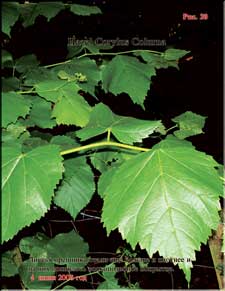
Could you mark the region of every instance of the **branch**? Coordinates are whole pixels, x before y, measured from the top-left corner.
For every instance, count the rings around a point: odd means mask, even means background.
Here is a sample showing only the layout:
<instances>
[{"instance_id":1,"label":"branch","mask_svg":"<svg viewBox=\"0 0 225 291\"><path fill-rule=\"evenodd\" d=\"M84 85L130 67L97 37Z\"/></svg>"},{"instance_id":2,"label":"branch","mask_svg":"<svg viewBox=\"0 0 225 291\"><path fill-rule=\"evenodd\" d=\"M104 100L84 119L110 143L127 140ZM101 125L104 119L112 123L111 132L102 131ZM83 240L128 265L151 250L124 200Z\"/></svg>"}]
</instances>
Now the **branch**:
<instances>
[{"instance_id":1,"label":"branch","mask_svg":"<svg viewBox=\"0 0 225 291\"><path fill-rule=\"evenodd\" d=\"M155 54L161 55L164 53L162 52L156 51L144 49L135 49L137 50L133 50L118 52L108 52L90 53L85 53L77 57L77 59L80 59L84 57L91 56L105 56L103 55L113 56L117 55L128 54L138 52L147 52ZM74 59L70 59L65 61L53 64L43 66L44 68L48 68L56 66L70 63Z\"/></svg>"},{"instance_id":2,"label":"branch","mask_svg":"<svg viewBox=\"0 0 225 291\"><path fill-rule=\"evenodd\" d=\"M68 154L74 153L79 151L91 149L99 147L112 146L127 149L137 151L142 151L146 152L150 150L151 149L146 148L138 147L130 145L114 142L106 141L102 141L104 142L99 142L86 145L62 151L60 153L62 156Z\"/></svg>"}]
</instances>

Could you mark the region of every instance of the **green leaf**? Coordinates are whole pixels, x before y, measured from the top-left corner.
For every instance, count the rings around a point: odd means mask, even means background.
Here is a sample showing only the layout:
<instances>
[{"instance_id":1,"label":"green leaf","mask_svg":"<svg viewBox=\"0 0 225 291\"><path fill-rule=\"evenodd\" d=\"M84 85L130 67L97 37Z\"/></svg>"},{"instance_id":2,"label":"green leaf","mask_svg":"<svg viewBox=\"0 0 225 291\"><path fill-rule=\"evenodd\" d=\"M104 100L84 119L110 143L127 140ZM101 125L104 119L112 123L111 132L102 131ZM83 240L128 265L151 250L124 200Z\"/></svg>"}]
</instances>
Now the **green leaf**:
<instances>
[{"instance_id":1,"label":"green leaf","mask_svg":"<svg viewBox=\"0 0 225 291\"><path fill-rule=\"evenodd\" d=\"M22 5L20 9L21 15L23 19L23 26L26 27L34 24L37 16L42 15L46 17L48 21L52 18L56 16L63 8L64 10L64 4L61 2L41 2L39 3L30 3Z\"/></svg>"},{"instance_id":2,"label":"green leaf","mask_svg":"<svg viewBox=\"0 0 225 291\"><path fill-rule=\"evenodd\" d=\"M105 281L100 284L97 289L107 289L105 290L112 289L124 289L120 287L118 283L118 280L115 278L116 272L109 272L105 271L103 272L103 276L105 280ZM112 268L111 265L110 268ZM115 269L115 264L114 267Z\"/></svg>"},{"instance_id":3,"label":"green leaf","mask_svg":"<svg viewBox=\"0 0 225 291\"><path fill-rule=\"evenodd\" d=\"M69 43L68 42L67 49L68 53L66 58L69 59L73 58L75 56L79 55L79 53L81 53L83 49L83 46L81 45L73 45Z\"/></svg>"},{"instance_id":4,"label":"green leaf","mask_svg":"<svg viewBox=\"0 0 225 291\"><path fill-rule=\"evenodd\" d=\"M19 138L25 133L29 134L28 133L26 130L26 128L24 125L17 121L15 124L9 124L6 129L3 129L2 132L2 142L5 143L9 144L11 143L12 145L17 142L22 142L22 139Z\"/></svg>"},{"instance_id":5,"label":"green leaf","mask_svg":"<svg viewBox=\"0 0 225 291\"><path fill-rule=\"evenodd\" d=\"M1 58L2 62L2 68L7 67L12 67L13 63L13 59L11 54L7 51L6 50L2 50L2 54Z\"/></svg>"},{"instance_id":6,"label":"green leaf","mask_svg":"<svg viewBox=\"0 0 225 291\"><path fill-rule=\"evenodd\" d=\"M72 59L70 63L53 68L52 70L57 73L61 70L63 70L67 73L71 75L75 75L75 73L80 73L85 76L86 76L87 81L79 83L79 85L83 91L87 92L94 96L95 96L95 88L98 84L101 79L101 72L97 65L95 61L88 58L79 59L75 58L73 59Z\"/></svg>"},{"instance_id":7,"label":"green leaf","mask_svg":"<svg viewBox=\"0 0 225 291\"><path fill-rule=\"evenodd\" d=\"M186 112L172 119L175 123L177 123L180 129L174 132L174 135L179 138L181 139L185 139L187 137L203 133L202 129L204 126L206 117L205 117L189 111Z\"/></svg>"},{"instance_id":8,"label":"green leaf","mask_svg":"<svg viewBox=\"0 0 225 291\"><path fill-rule=\"evenodd\" d=\"M57 75L58 75L59 78L63 80L68 80L70 77L70 75L64 71L62 70L60 70Z\"/></svg>"},{"instance_id":9,"label":"green leaf","mask_svg":"<svg viewBox=\"0 0 225 291\"><path fill-rule=\"evenodd\" d=\"M114 163L119 159L121 159L121 153L118 151L114 149L108 149L110 150L105 150L97 151L90 155L92 164L94 167L94 168L98 170L102 173L109 169L112 165Z\"/></svg>"},{"instance_id":10,"label":"green leaf","mask_svg":"<svg viewBox=\"0 0 225 291\"><path fill-rule=\"evenodd\" d=\"M51 116L56 118L57 125L58 124L76 125L82 127L86 125L88 123L91 110L91 108L81 95L77 94L80 89L80 87L75 83L68 83L66 86L62 87L59 91L61 95L55 105Z\"/></svg>"},{"instance_id":11,"label":"green leaf","mask_svg":"<svg viewBox=\"0 0 225 291\"><path fill-rule=\"evenodd\" d=\"M177 69L179 69L178 63L176 60L170 61L166 60L163 55L160 55L149 52L143 51L136 53L135 55L141 56L143 60L147 62L150 65L156 68L156 69L160 69L162 68L166 69L169 67L174 67Z\"/></svg>"},{"instance_id":12,"label":"green leaf","mask_svg":"<svg viewBox=\"0 0 225 291\"><path fill-rule=\"evenodd\" d=\"M66 210L75 219L78 214L90 201L95 190L95 186L93 178L93 174L90 167L86 162L86 160L84 157L70 159L65 161L64 166L65 164L65 174L64 179L61 185L56 193L54 200L55 204Z\"/></svg>"},{"instance_id":13,"label":"green leaf","mask_svg":"<svg viewBox=\"0 0 225 291\"><path fill-rule=\"evenodd\" d=\"M59 234L52 239L51 239L47 245L47 249L48 257L52 258L53 262L59 265L64 265L65 263L68 267L80 269L84 267L88 262L89 258L88 260L87 254L89 250L88 244L84 242L82 238L76 233L72 230L71 232ZM80 261L78 260L72 261L67 258L80 259Z\"/></svg>"},{"instance_id":14,"label":"green leaf","mask_svg":"<svg viewBox=\"0 0 225 291\"><path fill-rule=\"evenodd\" d=\"M94 42L88 41L90 42L84 43L83 48L84 49L88 50L90 53L97 54L101 51L104 50L109 50L113 48L113 46L108 44L98 44Z\"/></svg>"},{"instance_id":15,"label":"green leaf","mask_svg":"<svg viewBox=\"0 0 225 291\"><path fill-rule=\"evenodd\" d=\"M50 240L51 239L42 233L37 232L35 236L31 237L26 237L20 240L19 247L21 252L28 254L30 254L31 257L36 258L47 258L48 256L46 246Z\"/></svg>"},{"instance_id":16,"label":"green leaf","mask_svg":"<svg viewBox=\"0 0 225 291\"><path fill-rule=\"evenodd\" d=\"M78 234L73 231L59 234L51 239L41 233L37 233L35 236L23 238L20 242L20 247L21 251L28 254L32 257L36 259L47 259L49 263L53 263L59 265L67 265L67 267L76 268L83 268L87 264L88 260L87 254L89 250L88 244L84 242L82 238ZM80 261L75 259L80 259Z\"/></svg>"},{"instance_id":17,"label":"green leaf","mask_svg":"<svg viewBox=\"0 0 225 291\"><path fill-rule=\"evenodd\" d=\"M108 169L108 170L103 172L100 177L98 183L98 193L100 196L103 200L106 194L106 190L109 184L110 184L113 177L118 170L118 167L114 166L113 166Z\"/></svg>"},{"instance_id":18,"label":"green leaf","mask_svg":"<svg viewBox=\"0 0 225 291\"><path fill-rule=\"evenodd\" d=\"M68 82L64 80L48 80L49 79L39 82L36 84L34 86L38 95L46 99L47 101L56 102L63 94L61 90Z\"/></svg>"},{"instance_id":19,"label":"green leaf","mask_svg":"<svg viewBox=\"0 0 225 291\"><path fill-rule=\"evenodd\" d=\"M29 54L31 55L27 55L23 56L15 61L15 66L16 70L20 73L24 73L38 66L40 62L38 61L36 56L33 54Z\"/></svg>"},{"instance_id":20,"label":"green leaf","mask_svg":"<svg viewBox=\"0 0 225 291\"><path fill-rule=\"evenodd\" d=\"M31 137L38 137L42 139L47 141L48 142L50 141L53 135L52 134L48 132L44 132L37 130L33 129L35 130L32 130L32 134Z\"/></svg>"},{"instance_id":21,"label":"green leaf","mask_svg":"<svg viewBox=\"0 0 225 291\"><path fill-rule=\"evenodd\" d=\"M153 121L136 119L131 117L124 117L114 114L108 107L101 103L96 105L91 113L90 120L86 127L78 131L77 130L77 135L82 141L96 136L105 133L110 130L115 137L121 142L132 144L135 142L141 142L143 138L145 138L156 130L162 125L160 121Z\"/></svg>"},{"instance_id":22,"label":"green leaf","mask_svg":"<svg viewBox=\"0 0 225 291\"><path fill-rule=\"evenodd\" d=\"M91 108L81 95L77 94L81 89L81 87L77 85L75 81L74 82L70 82L66 80L47 80L39 83L35 85L36 90L39 95L49 101L55 102L54 108L52 113L52 117L55 117L57 124L76 125L82 127L86 125L89 119ZM63 71L61 70L57 71L54 71L58 73Z\"/></svg>"},{"instance_id":23,"label":"green leaf","mask_svg":"<svg viewBox=\"0 0 225 291\"><path fill-rule=\"evenodd\" d=\"M34 86L34 85L46 80L50 81L51 80L58 80L58 78L56 74L51 70L46 68L40 67L36 67L25 72L22 77L24 78L24 84L28 86Z\"/></svg>"},{"instance_id":24,"label":"green leaf","mask_svg":"<svg viewBox=\"0 0 225 291\"><path fill-rule=\"evenodd\" d=\"M2 31L9 36L10 36L11 27L14 25L17 20L19 16L19 5L21 5L17 2L7 2L3 1L2 4Z\"/></svg>"},{"instance_id":25,"label":"green leaf","mask_svg":"<svg viewBox=\"0 0 225 291\"><path fill-rule=\"evenodd\" d=\"M113 176L124 161L131 158L137 154L135 153L127 150L115 151L115 149L101 151L94 153L91 157L91 161L94 167L100 171L101 173L100 177L98 181L98 194L103 198L104 198L104 194L106 189L111 182Z\"/></svg>"},{"instance_id":26,"label":"green leaf","mask_svg":"<svg viewBox=\"0 0 225 291\"><path fill-rule=\"evenodd\" d=\"M12 123L16 122L19 116L20 117L25 117L29 112L31 104L30 100L26 100L25 97L22 96L12 91L13 92L2 93L2 126L5 127L9 124Z\"/></svg>"},{"instance_id":27,"label":"green leaf","mask_svg":"<svg viewBox=\"0 0 225 291\"><path fill-rule=\"evenodd\" d=\"M113 48L113 46L108 44L98 44L91 40L88 40L81 44L79 44L79 38L77 41L74 35L69 40L69 42L67 46L68 53L67 58L71 58L78 55L79 54L84 50L94 54L98 54L100 51L105 50L109 50Z\"/></svg>"},{"instance_id":28,"label":"green leaf","mask_svg":"<svg viewBox=\"0 0 225 291\"><path fill-rule=\"evenodd\" d=\"M53 145L48 145L46 146L39 147L25 154L22 153L18 148L8 147L3 147L2 152L3 161L2 162L2 220L2 241L6 241L12 238L19 230L35 221L45 214L49 208L54 189L61 178L63 169L61 155L60 157L58 147ZM48 179L45 178L47 174Z\"/></svg>"},{"instance_id":29,"label":"green leaf","mask_svg":"<svg viewBox=\"0 0 225 291\"><path fill-rule=\"evenodd\" d=\"M51 102L48 102L44 99L36 96L33 102L32 108L29 115L28 122L29 124L33 126L35 125L41 128L53 128L55 125L56 127L56 121L51 117L52 111L51 106L52 108L52 106Z\"/></svg>"},{"instance_id":30,"label":"green leaf","mask_svg":"<svg viewBox=\"0 0 225 291\"><path fill-rule=\"evenodd\" d=\"M133 57L116 55L111 62L103 68L102 77L103 88L106 92L110 92L116 95L122 93L126 93L130 96L134 103L140 104L143 108L143 104L151 83L151 77L157 74L156 73L154 67L150 65L142 63Z\"/></svg>"},{"instance_id":31,"label":"green leaf","mask_svg":"<svg viewBox=\"0 0 225 291\"><path fill-rule=\"evenodd\" d=\"M5 92L14 91L19 88L20 84L19 78L18 80L16 77L12 77L6 78L2 77L2 91Z\"/></svg>"},{"instance_id":32,"label":"green leaf","mask_svg":"<svg viewBox=\"0 0 225 291\"><path fill-rule=\"evenodd\" d=\"M14 253L12 251L8 251L2 254L2 276L5 277L10 277L15 275L18 274L18 269L13 259Z\"/></svg>"},{"instance_id":33,"label":"green leaf","mask_svg":"<svg viewBox=\"0 0 225 291\"><path fill-rule=\"evenodd\" d=\"M219 221L219 197L222 193L222 184L214 167L218 165L211 156L208 156L204 153L196 151L189 142L181 141L171 137L156 145L148 152L139 154L125 162L120 166L118 170L113 176L111 181L103 194L105 196L103 210L102 219L108 233L118 227L123 238L127 240L134 249L138 242L142 249L146 249L150 257L158 251L160 255L166 258L182 258L185 262L181 262L177 265L184 271L187 281L190 282L190 270L192 263L187 260L195 260L195 250L200 250L201 243L206 243L212 229L216 229Z\"/></svg>"},{"instance_id":34,"label":"green leaf","mask_svg":"<svg viewBox=\"0 0 225 291\"><path fill-rule=\"evenodd\" d=\"M30 137L28 138L23 140L22 149L23 153L24 151L25 153L30 151L40 146L47 145L48 143L47 141L38 137Z\"/></svg>"},{"instance_id":35,"label":"green leaf","mask_svg":"<svg viewBox=\"0 0 225 291\"><path fill-rule=\"evenodd\" d=\"M71 4L70 7L70 11L77 15L86 16L88 16L94 14L102 14L101 9L96 6L81 5L77 4Z\"/></svg>"},{"instance_id":36,"label":"green leaf","mask_svg":"<svg viewBox=\"0 0 225 291\"><path fill-rule=\"evenodd\" d=\"M55 271L54 264L50 262L33 262L30 260L25 260L21 265L19 268L19 274L25 287L32 290L38 289L41 290L50 290L53 282L55 280L46 280L40 279L47 276L48 276L56 279L55 276Z\"/></svg>"},{"instance_id":37,"label":"green leaf","mask_svg":"<svg viewBox=\"0 0 225 291\"><path fill-rule=\"evenodd\" d=\"M172 49L168 49L164 52L164 56L166 60L171 61L178 60L190 52L190 51L183 50L177 49L176 49L170 48Z\"/></svg>"},{"instance_id":38,"label":"green leaf","mask_svg":"<svg viewBox=\"0 0 225 291\"><path fill-rule=\"evenodd\" d=\"M73 147L80 146L80 144L78 144L76 140L68 136L64 135L57 135L59 136L54 136L50 141L51 144L55 144L60 146L61 150L64 150L69 149Z\"/></svg>"}]
</instances>

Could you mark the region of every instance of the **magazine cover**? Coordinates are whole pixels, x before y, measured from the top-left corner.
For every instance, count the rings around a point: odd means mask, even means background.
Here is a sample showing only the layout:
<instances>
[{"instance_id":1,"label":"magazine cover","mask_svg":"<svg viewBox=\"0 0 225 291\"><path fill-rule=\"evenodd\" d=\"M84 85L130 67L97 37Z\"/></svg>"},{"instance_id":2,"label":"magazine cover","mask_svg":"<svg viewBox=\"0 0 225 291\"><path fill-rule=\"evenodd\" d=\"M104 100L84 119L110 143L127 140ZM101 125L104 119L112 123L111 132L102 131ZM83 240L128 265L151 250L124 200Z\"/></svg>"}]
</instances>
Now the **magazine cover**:
<instances>
[{"instance_id":1,"label":"magazine cover","mask_svg":"<svg viewBox=\"0 0 225 291\"><path fill-rule=\"evenodd\" d=\"M29 1L1 1L2 105L2 147L1 290L118 290L122 289L147 290L224 290L224 206L223 123L223 5L209 0L190 1L180 0L165 1L89 0L59 2Z\"/></svg>"}]
</instances>

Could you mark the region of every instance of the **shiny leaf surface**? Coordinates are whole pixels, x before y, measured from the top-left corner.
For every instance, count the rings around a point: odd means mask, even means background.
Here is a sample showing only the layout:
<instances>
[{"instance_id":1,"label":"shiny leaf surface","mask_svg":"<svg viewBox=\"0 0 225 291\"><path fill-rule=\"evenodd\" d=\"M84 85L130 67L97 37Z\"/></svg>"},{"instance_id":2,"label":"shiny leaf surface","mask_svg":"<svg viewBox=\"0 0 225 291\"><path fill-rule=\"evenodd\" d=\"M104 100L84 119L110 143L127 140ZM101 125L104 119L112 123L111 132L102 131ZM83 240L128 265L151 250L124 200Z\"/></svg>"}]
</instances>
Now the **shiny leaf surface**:
<instances>
[{"instance_id":1,"label":"shiny leaf surface","mask_svg":"<svg viewBox=\"0 0 225 291\"><path fill-rule=\"evenodd\" d=\"M19 230L35 221L45 214L49 208L54 189L61 178L63 169L62 163L62 159L59 154L59 147L52 145L39 147L25 154L20 151L18 147L3 147L2 154L2 209L2 241L6 241L12 238ZM46 173L48 173L48 179L46 179Z\"/></svg>"}]
</instances>

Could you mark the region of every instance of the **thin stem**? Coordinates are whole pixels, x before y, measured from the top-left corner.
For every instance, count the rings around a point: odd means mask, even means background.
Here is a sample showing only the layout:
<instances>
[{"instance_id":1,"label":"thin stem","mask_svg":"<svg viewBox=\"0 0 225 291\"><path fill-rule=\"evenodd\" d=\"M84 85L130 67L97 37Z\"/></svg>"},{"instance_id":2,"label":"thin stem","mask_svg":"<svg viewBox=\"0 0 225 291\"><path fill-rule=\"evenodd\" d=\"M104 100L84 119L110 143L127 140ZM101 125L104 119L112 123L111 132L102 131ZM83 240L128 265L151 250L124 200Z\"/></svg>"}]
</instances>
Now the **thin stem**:
<instances>
[{"instance_id":1,"label":"thin stem","mask_svg":"<svg viewBox=\"0 0 225 291\"><path fill-rule=\"evenodd\" d=\"M43 66L43 68L48 68L60 65L66 64L71 62L71 60L67 60L65 61L53 64Z\"/></svg>"},{"instance_id":2,"label":"thin stem","mask_svg":"<svg viewBox=\"0 0 225 291\"><path fill-rule=\"evenodd\" d=\"M108 129L107 134L107 141L110 142L111 129Z\"/></svg>"},{"instance_id":3,"label":"thin stem","mask_svg":"<svg viewBox=\"0 0 225 291\"><path fill-rule=\"evenodd\" d=\"M179 126L175 125L171 127L166 130L166 134L167 133L171 130L178 127Z\"/></svg>"},{"instance_id":4,"label":"thin stem","mask_svg":"<svg viewBox=\"0 0 225 291\"><path fill-rule=\"evenodd\" d=\"M148 52L150 53L162 55L164 53L162 52L152 50L142 49L135 49L137 50L133 50L118 52L108 52L90 53L85 53L77 57L77 59L80 59L84 57L91 56L102 56L106 55L110 56L126 54L138 52ZM60 65L67 64L73 61L72 60L72 59L53 64L43 66L44 68L48 68Z\"/></svg>"},{"instance_id":5,"label":"thin stem","mask_svg":"<svg viewBox=\"0 0 225 291\"><path fill-rule=\"evenodd\" d=\"M79 59L83 57L89 56L102 55L119 55L132 53L139 52L147 52L151 53L158 54L162 55L163 54L162 52L150 50L136 49L137 50L133 50L118 52L105 52L93 53L95 54L91 53L84 53L83 55L76 57Z\"/></svg>"},{"instance_id":6,"label":"thin stem","mask_svg":"<svg viewBox=\"0 0 225 291\"><path fill-rule=\"evenodd\" d=\"M13 78L15 76L15 72L16 68L17 67L13 66L13 70L12 74Z\"/></svg>"},{"instance_id":7,"label":"thin stem","mask_svg":"<svg viewBox=\"0 0 225 291\"><path fill-rule=\"evenodd\" d=\"M65 150L59 153L63 156L64 155L73 153L78 152L84 150L92 149L94 148L107 146L111 146L128 149L138 151L142 151L146 152L150 150L151 149L146 148L138 147L130 145L115 142L105 141L103 142L99 142L86 145L78 147L73 148L71 149Z\"/></svg>"},{"instance_id":8,"label":"thin stem","mask_svg":"<svg viewBox=\"0 0 225 291\"><path fill-rule=\"evenodd\" d=\"M17 94L25 94L36 93L38 93L33 90L35 88L30 89L32 90L24 91L16 91Z\"/></svg>"},{"instance_id":9,"label":"thin stem","mask_svg":"<svg viewBox=\"0 0 225 291\"><path fill-rule=\"evenodd\" d=\"M81 215L91 218L98 219L102 219L99 217L87 214L83 212L80 212Z\"/></svg>"}]
</instances>

